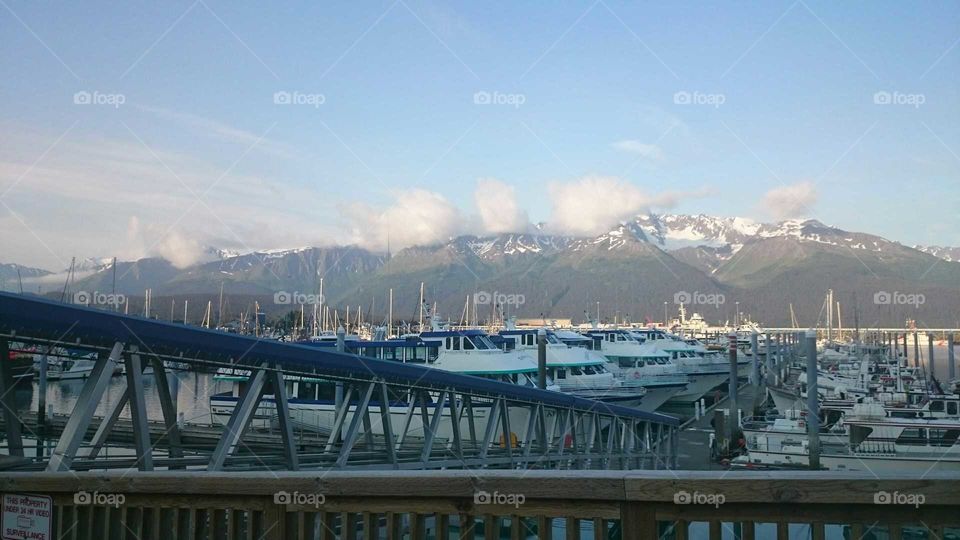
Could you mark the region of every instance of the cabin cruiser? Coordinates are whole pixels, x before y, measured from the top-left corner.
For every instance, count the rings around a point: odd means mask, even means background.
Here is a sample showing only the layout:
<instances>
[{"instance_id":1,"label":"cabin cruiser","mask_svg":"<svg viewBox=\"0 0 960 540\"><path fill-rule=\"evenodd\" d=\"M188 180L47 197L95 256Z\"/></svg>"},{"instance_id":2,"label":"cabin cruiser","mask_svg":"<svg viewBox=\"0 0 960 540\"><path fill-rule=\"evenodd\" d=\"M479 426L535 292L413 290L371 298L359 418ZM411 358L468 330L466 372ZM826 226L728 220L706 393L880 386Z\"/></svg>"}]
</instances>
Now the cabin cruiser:
<instances>
[{"instance_id":1,"label":"cabin cruiser","mask_svg":"<svg viewBox=\"0 0 960 540\"><path fill-rule=\"evenodd\" d=\"M907 472L918 473L960 471L960 420L953 418L898 418L888 416L883 406L874 402L859 403L829 432L821 434L820 464L823 468L833 470L879 472ZM809 462L809 443L802 415L773 421L766 425L743 424L748 452L732 460L731 467L774 468L807 467Z\"/></svg>"},{"instance_id":2,"label":"cabin cruiser","mask_svg":"<svg viewBox=\"0 0 960 540\"><path fill-rule=\"evenodd\" d=\"M590 340L590 348L606 358L608 369L624 381L630 381L641 386L646 390L641 407L642 410L654 411L677 394L686 390L691 383L690 377L670 361L667 355L658 352L650 346L645 346L632 337L628 331L620 329L601 330L595 329L586 332L583 336Z\"/></svg>"},{"instance_id":3,"label":"cabin cruiser","mask_svg":"<svg viewBox=\"0 0 960 540\"><path fill-rule=\"evenodd\" d=\"M90 377L96 365L97 353L66 349L56 349L47 355L47 379L51 381L60 380L82 380ZM36 353L34 357L33 369L39 372L43 354ZM124 366L121 364L114 367L113 376L123 372Z\"/></svg>"},{"instance_id":4,"label":"cabin cruiser","mask_svg":"<svg viewBox=\"0 0 960 540\"><path fill-rule=\"evenodd\" d=\"M615 376L613 372L607 368L607 359L602 355L586 348L569 345L560 340L552 330L545 331L547 377L558 387L559 391L580 397L625 406L634 407L651 412L660 404L647 405L647 389L637 381L623 379ZM505 349L531 354L536 362L538 347L537 342L539 329L517 329L509 324L507 328L494 337L494 342L503 343Z\"/></svg>"},{"instance_id":5,"label":"cabin cruiser","mask_svg":"<svg viewBox=\"0 0 960 540\"><path fill-rule=\"evenodd\" d=\"M672 403L691 403L698 400L711 390L729 380L730 367L728 358L715 351L710 351L703 344L696 340L689 342L683 338L655 329L634 329L629 333L639 341L667 355L670 362L676 365L691 380L687 388L671 398ZM750 359L738 358L738 376L744 376L749 373L751 365Z\"/></svg>"},{"instance_id":6,"label":"cabin cruiser","mask_svg":"<svg viewBox=\"0 0 960 540\"><path fill-rule=\"evenodd\" d=\"M406 363L530 387L537 387L537 370L536 355L527 350L504 350L496 346L485 332L478 330L450 330L444 325L433 323L431 331L398 339L374 341L344 339L345 352L356 355L361 363L365 358ZM284 375L291 416L298 429L309 429L325 433L331 432L334 424L337 391L335 382L319 377ZM226 390L210 396L211 414L215 423L226 423L232 413L243 386L249 377L249 371L221 368L215 377L218 384L227 385ZM272 394L262 399L251 425L266 428L276 422L276 412ZM391 397L390 416L397 427L406 421L411 395ZM484 431L493 400L477 399L472 402L474 429ZM528 421L529 409L515 407L510 410L510 426L524 426ZM453 436L449 410L444 409L438 433L439 438ZM419 415L413 415L408 432L411 436L421 436L425 431ZM336 341L317 340L299 344L320 349L329 349L336 346ZM383 434L383 427L378 422L370 428L376 434ZM427 393L435 408L438 393ZM548 380L548 390L561 390L559 386ZM468 429L467 419L463 417L461 429ZM379 406L375 400L372 406L374 411Z\"/></svg>"}]
</instances>

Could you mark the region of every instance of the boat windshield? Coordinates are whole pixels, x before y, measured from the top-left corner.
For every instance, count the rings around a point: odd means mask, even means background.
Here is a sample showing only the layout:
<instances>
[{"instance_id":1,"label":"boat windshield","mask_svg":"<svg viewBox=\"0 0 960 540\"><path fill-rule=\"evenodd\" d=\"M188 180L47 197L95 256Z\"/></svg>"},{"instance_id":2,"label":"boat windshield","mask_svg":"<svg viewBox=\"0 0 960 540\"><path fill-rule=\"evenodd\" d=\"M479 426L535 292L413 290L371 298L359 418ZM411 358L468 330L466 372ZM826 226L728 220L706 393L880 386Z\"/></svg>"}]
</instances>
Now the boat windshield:
<instances>
[{"instance_id":1,"label":"boat windshield","mask_svg":"<svg viewBox=\"0 0 960 540\"><path fill-rule=\"evenodd\" d=\"M472 347L480 350L484 350L497 349L497 348L487 336L479 335L473 336L463 338L465 343L470 341L474 347Z\"/></svg>"}]
</instances>

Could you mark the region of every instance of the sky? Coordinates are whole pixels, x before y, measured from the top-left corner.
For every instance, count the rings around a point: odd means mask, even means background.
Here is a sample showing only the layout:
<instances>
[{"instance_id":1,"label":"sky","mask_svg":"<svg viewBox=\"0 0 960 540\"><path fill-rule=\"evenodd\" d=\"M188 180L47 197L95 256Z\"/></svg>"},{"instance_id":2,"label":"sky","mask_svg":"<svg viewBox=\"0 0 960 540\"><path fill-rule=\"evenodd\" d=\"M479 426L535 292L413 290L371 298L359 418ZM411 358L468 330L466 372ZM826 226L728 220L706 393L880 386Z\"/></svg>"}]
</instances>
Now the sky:
<instances>
[{"instance_id":1,"label":"sky","mask_svg":"<svg viewBox=\"0 0 960 540\"><path fill-rule=\"evenodd\" d=\"M527 231L540 222L548 232L594 235L637 213L698 213L766 220L813 218L844 229L873 233L907 244L960 245L960 5L955 2L623 2L612 0L555 3L374 1L370 2L253 4L209 0L123 3L0 1L0 256L0 260L56 270L68 267L70 258L164 256L181 267L204 258L206 246L242 251L353 243L372 249L438 242L455 235Z\"/></svg>"}]
</instances>

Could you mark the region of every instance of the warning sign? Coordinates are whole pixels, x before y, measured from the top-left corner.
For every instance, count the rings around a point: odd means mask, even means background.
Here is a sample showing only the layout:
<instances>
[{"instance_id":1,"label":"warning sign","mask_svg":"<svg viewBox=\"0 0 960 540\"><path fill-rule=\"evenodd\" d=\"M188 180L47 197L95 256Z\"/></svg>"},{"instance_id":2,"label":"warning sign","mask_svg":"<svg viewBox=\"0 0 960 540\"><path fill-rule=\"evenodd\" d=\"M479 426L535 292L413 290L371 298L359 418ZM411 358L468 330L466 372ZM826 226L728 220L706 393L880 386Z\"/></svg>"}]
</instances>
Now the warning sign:
<instances>
[{"instance_id":1,"label":"warning sign","mask_svg":"<svg viewBox=\"0 0 960 540\"><path fill-rule=\"evenodd\" d=\"M3 494L2 523L2 540L52 540L51 532L53 504L51 498L47 496L16 494Z\"/></svg>"}]
</instances>

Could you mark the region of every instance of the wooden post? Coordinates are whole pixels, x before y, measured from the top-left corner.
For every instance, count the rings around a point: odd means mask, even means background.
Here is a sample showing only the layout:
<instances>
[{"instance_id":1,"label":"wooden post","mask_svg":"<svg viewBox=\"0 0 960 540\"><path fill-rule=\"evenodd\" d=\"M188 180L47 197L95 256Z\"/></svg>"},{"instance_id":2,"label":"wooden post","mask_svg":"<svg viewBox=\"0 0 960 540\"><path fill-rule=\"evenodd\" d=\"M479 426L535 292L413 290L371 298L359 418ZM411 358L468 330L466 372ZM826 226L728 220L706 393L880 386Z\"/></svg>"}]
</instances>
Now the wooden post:
<instances>
[{"instance_id":1,"label":"wooden post","mask_svg":"<svg viewBox=\"0 0 960 540\"><path fill-rule=\"evenodd\" d=\"M632 501L626 502L620 504L621 536L624 540L631 540L652 539L659 538L658 530L655 511L652 505Z\"/></svg>"}]
</instances>

